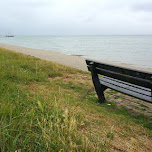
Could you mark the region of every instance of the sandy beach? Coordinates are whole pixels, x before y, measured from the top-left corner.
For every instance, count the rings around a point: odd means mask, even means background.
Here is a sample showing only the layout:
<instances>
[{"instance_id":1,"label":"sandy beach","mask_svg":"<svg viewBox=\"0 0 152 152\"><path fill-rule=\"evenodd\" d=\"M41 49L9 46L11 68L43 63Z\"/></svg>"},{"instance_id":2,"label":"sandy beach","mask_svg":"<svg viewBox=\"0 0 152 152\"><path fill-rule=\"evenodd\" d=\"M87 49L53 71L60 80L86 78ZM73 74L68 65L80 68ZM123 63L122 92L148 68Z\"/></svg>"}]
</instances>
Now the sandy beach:
<instances>
[{"instance_id":1,"label":"sandy beach","mask_svg":"<svg viewBox=\"0 0 152 152\"><path fill-rule=\"evenodd\" d=\"M29 48L18 46L7 44L0 43L0 47L14 51L19 52L24 54L33 56L39 58L55 62L69 66L80 70L87 71L87 67L85 61L86 58L80 56L70 55L63 54L51 51L43 50L39 49L35 49ZM103 60L98 62L110 63L109 64L117 65L130 68L137 69L144 71L147 71L152 72L152 69L148 68L138 67L126 64L116 63Z\"/></svg>"}]
</instances>

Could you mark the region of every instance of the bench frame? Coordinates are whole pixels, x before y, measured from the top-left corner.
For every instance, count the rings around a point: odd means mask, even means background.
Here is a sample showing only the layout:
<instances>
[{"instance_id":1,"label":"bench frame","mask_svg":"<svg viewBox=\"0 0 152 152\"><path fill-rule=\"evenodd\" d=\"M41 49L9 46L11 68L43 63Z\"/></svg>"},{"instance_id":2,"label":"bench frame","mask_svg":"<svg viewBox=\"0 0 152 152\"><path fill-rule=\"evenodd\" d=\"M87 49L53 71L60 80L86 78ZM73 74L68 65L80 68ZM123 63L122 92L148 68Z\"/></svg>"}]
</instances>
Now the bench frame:
<instances>
[{"instance_id":1,"label":"bench frame","mask_svg":"<svg viewBox=\"0 0 152 152\"><path fill-rule=\"evenodd\" d=\"M148 102L152 103L152 73L129 68L112 65L94 61L92 60L86 60L87 66L88 66L88 70L91 72L92 78L93 83L98 97L100 103L106 102L105 96L104 95L104 91L108 88L118 91L131 96L141 99ZM120 86L120 87L118 86L114 88L111 87L105 83L102 83L102 79L104 79L105 78L110 78L110 81L115 83L117 82ZM129 88L133 88L133 92L131 89L131 91L129 90L132 93L128 93L128 90L122 89L121 90L121 85L124 85L128 87ZM136 91L137 89L140 93L137 94ZM101 77L98 76L101 75ZM135 87L135 88L132 87L136 86ZM134 91L135 89L135 93ZM145 95L146 93L146 97Z\"/></svg>"}]
</instances>

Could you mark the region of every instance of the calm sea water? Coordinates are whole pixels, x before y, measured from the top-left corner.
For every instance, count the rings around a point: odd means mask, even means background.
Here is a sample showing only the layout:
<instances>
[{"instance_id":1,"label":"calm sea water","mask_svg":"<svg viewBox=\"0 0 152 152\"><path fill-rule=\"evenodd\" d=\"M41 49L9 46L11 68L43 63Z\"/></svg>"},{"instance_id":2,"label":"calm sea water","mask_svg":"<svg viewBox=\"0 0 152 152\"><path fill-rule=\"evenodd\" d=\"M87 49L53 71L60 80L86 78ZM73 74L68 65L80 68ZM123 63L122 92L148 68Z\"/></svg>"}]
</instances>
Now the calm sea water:
<instances>
[{"instance_id":1,"label":"calm sea water","mask_svg":"<svg viewBox=\"0 0 152 152\"><path fill-rule=\"evenodd\" d=\"M101 60L105 60L113 62L129 64L139 66L139 67L143 67L152 68L152 36L16 36L12 38L2 37L0 37L0 43L5 43L10 44L27 47L30 48L42 49L51 51L60 52L65 54L80 55L84 56L85 58L89 58Z\"/></svg>"}]
</instances>

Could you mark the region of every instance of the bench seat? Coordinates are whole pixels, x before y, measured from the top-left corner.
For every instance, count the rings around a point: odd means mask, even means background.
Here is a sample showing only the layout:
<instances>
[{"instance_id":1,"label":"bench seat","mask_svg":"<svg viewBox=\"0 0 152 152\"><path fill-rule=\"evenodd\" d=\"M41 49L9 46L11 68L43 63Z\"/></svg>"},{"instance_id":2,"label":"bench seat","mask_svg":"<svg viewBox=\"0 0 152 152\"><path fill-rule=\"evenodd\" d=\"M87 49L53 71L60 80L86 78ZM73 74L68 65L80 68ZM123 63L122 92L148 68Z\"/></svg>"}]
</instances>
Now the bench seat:
<instances>
[{"instance_id":1,"label":"bench seat","mask_svg":"<svg viewBox=\"0 0 152 152\"><path fill-rule=\"evenodd\" d=\"M100 84L102 84L102 85L114 90L127 94L134 97L138 97L140 99L145 100L150 102L152 99L151 93L151 89L150 89L136 85L122 81L112 78L104 76L100 77L99 78Z\"/></svg>"},{"instance_id":2,"label":"bench seat","mask_svg":"<svg viewBox=\"0 0 152 152\"><path fill-rule=\"evenodd\" d=\"M86 60L87 65L88 69L91 73L94 86L99 99L100 104L101 103L106 101L106 100L104 96L104 92L107 88L111 88L112 89L126 94L143 100L148 102L152 103L152 72L144 71L139 70L135 69L108 64L95 61L91 60Z\"/></svg>"}]
</instances>

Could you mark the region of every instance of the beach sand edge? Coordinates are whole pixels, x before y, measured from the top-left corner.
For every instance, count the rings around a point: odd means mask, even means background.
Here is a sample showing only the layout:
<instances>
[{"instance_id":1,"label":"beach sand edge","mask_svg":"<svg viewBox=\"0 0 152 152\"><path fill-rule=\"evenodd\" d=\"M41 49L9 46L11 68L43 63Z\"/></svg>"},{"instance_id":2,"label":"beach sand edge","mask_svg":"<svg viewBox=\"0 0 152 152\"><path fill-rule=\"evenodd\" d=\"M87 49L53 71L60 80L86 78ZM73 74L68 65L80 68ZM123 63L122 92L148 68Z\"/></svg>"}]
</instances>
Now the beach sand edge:
<instances>
[{"instance_id":1,"label":"beach sand edge","mask_svg":"<svg viewBox=\"0 0 152 152\"><path fill-rule=\"evenodd\" d=\"M24 47L20 46L12 45L8 44L0 43L0 47L10 50L22 53L28 55L36 57L42 59L55 62L68 66L84 71L88 71L85 60L86 60L86 58L81 56L71 55L64 54L57 52L50 51L41 49L37 49ZM136 69L138 70L152 72L152 69L150 68L139 67L132 65L121 63L112 62L104 60L100 60L90 59L93 60L109 64L120 66L128 68Z\"/></svg>"}]
</instances>

